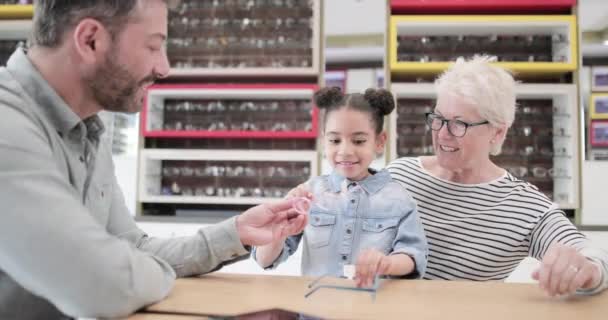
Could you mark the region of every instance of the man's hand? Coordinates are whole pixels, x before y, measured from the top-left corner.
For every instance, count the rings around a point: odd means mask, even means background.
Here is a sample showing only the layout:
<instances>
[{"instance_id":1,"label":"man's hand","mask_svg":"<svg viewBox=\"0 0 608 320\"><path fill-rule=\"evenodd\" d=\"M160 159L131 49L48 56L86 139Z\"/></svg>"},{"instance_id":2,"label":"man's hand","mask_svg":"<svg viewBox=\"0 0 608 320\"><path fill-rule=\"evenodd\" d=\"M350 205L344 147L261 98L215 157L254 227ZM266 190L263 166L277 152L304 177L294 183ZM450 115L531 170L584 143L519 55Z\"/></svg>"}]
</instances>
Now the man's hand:
<instances>
[{"instance_id":1,"label":"man's hand","mask_svg":"<svg viewBox=\"0 0 608 320\"><path fill-rule=\"evenodd\" d=\"M304 229L307 224L307 215L298 213L293 207L294 199L288 199L272 203L259 205L249 209L236 218L236 223L238 234L243 245L262 246L275 241L279 241L291 235L300 233Z\"/></svg>"},{"instance_id":2,"label":"man's hand","mask_svg":"<svg viewBox=\"0 0 608 320\"><path fill-rule=\"evenodd\" d=\"M590 261L573 247L558 243L551 245L542 260L540 268L532 273L532 278L539 281L539 286L551 296L574 294L578 289L591 289L596 287L600 284L601 278L601 271L598 265Z\"/></svg>"}]
</instances>

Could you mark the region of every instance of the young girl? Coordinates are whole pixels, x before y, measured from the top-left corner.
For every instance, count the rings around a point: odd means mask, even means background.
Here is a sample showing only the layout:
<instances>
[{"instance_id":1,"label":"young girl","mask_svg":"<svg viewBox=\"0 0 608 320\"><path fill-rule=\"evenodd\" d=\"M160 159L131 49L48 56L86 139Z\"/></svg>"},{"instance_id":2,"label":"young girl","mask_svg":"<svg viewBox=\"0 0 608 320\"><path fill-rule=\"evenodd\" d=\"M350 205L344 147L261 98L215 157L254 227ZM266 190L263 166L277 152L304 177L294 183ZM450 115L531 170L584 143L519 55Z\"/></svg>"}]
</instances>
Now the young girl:
<instances>
[{"instance_id":1,"label":"young girl","mask_svg":"<svg viewBox=\"0 0 608 320\"><path fill-rule=\"evenodd\" d=\"M427 244L422 225L417 213L416 204L405 188L392 180L387 170L376 171L367 167L383 151L387 136L383 129L384 119L394 108L394 100L391 93L382 89L369 89L363 94L343 94L338 87L320 89L315 95L316 105L324 111L323 139L325 155L334 171L330 174L313 178L306 183L306 187L313 195L307 223L302 223L301 228L287 238L254 249L253 256L260 266L268 269L276 267L296 251L299 244L303 240L302 274L316 276L326 275L343 276L344 265L355 264L355 277L358 286L370 286L376 275L382 275L413 278L421 277L425 272L427 260Z\"/></svg>"}]
</instances>

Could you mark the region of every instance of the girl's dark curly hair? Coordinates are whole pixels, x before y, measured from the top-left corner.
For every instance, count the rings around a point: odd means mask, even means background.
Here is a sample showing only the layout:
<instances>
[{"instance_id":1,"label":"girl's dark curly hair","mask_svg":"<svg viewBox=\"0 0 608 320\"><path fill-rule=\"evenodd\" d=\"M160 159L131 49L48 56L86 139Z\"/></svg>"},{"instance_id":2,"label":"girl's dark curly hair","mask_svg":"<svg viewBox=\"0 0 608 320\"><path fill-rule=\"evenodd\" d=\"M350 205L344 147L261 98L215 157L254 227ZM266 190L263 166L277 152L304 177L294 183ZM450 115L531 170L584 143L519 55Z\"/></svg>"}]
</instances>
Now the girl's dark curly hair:
<instances>
[{"instance_id":1,"label":"girl's dark curly hair","mask_svg":"<svg viewBox=\"0 0 608 320\"><path fill-rule=\"evenodd\" d=\"M366 90L364 94L357 93L349 94L344 94L339 87L325 87L316 92L314 96L315 102L318 108L325 110L324 125L329 113L343 108L349 108L370 114L376 134L381 134L384 124L384 117L392 112L395 107L395 102L392 94L388 91L384 89L378 89L370 88Z\"/></svg>"}]
</instances>

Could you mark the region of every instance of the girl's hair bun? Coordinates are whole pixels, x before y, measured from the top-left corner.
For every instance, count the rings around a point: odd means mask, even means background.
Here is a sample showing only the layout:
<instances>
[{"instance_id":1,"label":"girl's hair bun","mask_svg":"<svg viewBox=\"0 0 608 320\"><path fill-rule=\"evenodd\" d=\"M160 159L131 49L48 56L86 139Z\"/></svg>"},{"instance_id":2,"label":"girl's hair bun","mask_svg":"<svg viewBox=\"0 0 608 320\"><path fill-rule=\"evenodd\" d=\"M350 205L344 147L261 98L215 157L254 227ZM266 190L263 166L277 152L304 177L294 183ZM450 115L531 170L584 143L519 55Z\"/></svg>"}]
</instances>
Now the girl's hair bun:
<instances>
[{"instance_id":1,"label":"girl's hair bun","mask_svg":"<svg viewBox=\"0 0 608 320\"><path fill-rule=\"evenodd\" d=\"M365 91L364 97L371 107L379 111L381 115L388 115L394 110L395 106L395 102L392 93L384 89L378 89L370 88Z\"/></svg>"},{"instance_id":2,"label":"girl's hair bun","mask_svg":"<svg viewBox=\"0 0 608 320\"><path fill-rule=\"evenodd\" d=\"M336 106L341 103L344 99L344 95L339 87L326 87L321 89L314 94L314 99L317 107L323 109L327 109Z\"/></svg>"}]
</instances>

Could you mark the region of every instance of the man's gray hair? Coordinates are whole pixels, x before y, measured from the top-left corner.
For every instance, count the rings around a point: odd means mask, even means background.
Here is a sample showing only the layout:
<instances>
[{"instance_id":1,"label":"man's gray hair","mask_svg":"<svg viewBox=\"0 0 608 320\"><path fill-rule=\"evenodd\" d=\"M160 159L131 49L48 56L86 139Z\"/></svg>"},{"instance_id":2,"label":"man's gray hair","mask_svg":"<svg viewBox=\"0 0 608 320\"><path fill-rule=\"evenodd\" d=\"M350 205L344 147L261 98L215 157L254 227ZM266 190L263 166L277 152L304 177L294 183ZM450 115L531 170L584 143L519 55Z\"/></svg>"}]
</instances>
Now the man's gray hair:
<instances>
[{"instance_id":1,"label":"man's gray hair","mask_svg":"<svg viewBox=\"0 0 608 320\"><path fill-rule=\"evenodd\" d=\"M127 23L137 9L140 0L34 0L34 7L33 32L31 39L33 45L49 47L55 47L59 45L65 32L79 23L82 19L89 18L97 20L105 26L114 37ZM179 1L163 0L171 7L175 7Z\"/></svg>"},{"instance_id":2,"label":"man's gray hair","mask_svg":"<svg viewBox=\"0 0 608 320\"><path fill-rule=\"evenodd\" d=\"M33 33L31 41L33 45L49 47L55 47L60 44L65 32L76 25L81 19L90 18L97 20L110 30L111 33L121 29L126 23L133 12L136 8L139 0L35 0L34 5Z\"/></svg>"}]
</instances>

